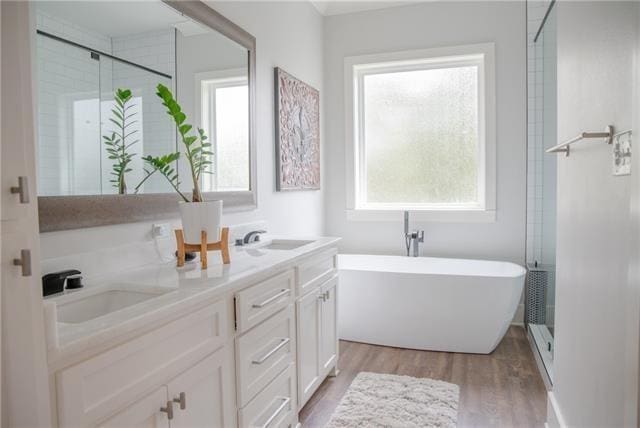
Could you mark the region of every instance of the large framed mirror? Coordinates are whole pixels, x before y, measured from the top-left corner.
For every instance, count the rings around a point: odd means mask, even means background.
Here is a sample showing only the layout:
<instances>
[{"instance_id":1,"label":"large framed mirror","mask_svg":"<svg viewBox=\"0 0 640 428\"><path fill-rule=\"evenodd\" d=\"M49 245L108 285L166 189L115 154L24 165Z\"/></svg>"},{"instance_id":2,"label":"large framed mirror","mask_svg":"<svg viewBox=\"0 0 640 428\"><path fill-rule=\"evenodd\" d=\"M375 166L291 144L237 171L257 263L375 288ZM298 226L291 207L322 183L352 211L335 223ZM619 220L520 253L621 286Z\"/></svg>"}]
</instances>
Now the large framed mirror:
<instances>
[{"instance_id":1,"label":"large framed mirror","mask_svg":"<svg viewBox=\"0 0 640 428\"><path fill-rule=\"evenodd\" d=\"M37 134L38 196L41 232L178 217L178 190L189 194L194 184L185 157L184 146L173 120L157 94L159 84L171 91L194 130L201 127L211 144L209 172L200 176L199 183L205 200L223 199L225 211L254 209L256 205L255 116L255 72L256 44L253 36L200 1L157 0L140 2L105 2L43 1L34 3L37 74ZM152 167L147 159L180 152L172 165L178 180L172 182Z\"/></svg>"}]
</instances>

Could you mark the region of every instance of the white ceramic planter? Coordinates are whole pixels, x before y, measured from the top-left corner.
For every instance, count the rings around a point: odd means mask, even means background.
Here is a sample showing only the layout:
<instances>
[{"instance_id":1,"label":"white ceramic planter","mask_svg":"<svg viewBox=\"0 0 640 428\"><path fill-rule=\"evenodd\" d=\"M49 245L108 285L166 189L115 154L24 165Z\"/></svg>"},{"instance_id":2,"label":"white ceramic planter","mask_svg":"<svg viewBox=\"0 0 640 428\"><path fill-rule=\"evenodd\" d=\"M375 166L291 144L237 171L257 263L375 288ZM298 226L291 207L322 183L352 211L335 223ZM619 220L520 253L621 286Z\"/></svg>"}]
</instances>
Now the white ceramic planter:
<instances>
[{"instance_id":1,"label":"white ceramic planter","mask_svg":"<svg viewBox=\"0 0 640 428\"><path fill-rule=\"evenodd\" d=\"M207 239L209 243L216 242L220 240L221 221L223 200L214 200L216 201L194 202L180 202L179 207L182 220L182 224L185 242L189 244L199 244L201 240L201 231L205 230L207 234Z\"/></svg>"}]
</instances>

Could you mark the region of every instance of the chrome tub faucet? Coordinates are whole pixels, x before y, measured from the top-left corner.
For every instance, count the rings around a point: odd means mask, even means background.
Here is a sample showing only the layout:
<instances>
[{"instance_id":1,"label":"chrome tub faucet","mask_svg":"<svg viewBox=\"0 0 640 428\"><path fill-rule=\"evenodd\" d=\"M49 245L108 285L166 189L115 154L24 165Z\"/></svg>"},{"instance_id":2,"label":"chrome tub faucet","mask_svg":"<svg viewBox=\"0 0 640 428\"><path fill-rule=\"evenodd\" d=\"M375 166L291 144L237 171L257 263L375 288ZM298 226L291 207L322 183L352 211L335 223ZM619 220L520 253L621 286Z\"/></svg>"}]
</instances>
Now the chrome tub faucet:
<instances>
[{"instance_id":1,"label":"chrome tub faucet","mask_svg":"<svg viewBox=\"0 0 640 428\"><path fill-rule=\"evenodd\" d=\"M424 230L419 230L409 231L409 211L404 211L404 233L406 249L406 256L419 257L419 247L420 243L424 243ZM413 251L410 250L413 248Z\"/></svg>"}]
</instances>

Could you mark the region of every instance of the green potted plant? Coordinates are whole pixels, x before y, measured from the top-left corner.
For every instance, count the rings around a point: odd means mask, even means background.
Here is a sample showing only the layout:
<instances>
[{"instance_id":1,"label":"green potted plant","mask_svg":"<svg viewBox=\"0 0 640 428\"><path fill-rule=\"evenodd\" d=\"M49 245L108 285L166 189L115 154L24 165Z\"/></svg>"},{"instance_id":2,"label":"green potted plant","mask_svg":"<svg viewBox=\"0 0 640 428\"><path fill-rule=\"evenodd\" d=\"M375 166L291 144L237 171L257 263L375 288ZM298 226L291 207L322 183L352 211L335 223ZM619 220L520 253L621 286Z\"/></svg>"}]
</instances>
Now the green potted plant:
<instances>
[{"instance_id":1,"label":"green potted plant","mask_svg":"<svg viewBox=\"0 0 640 428\"><path fill-rule=\"evenodd\" d=\"M113 161L111 175L114 176L110 181L114 187L118 189L119 194L127 194L126 174L132 170L129 166L135 154L128 150L140 140L136 140L130 141L135 138L136 130L131 130L130 126L138 122L133 119L137 113L130 110L135 106L132 103L132 94L131 90L118 88L115 92L114 99L115 104L111 111L114 117L108 118L116 128L109 134L103 136L106 151L110 160Z\"/></svg>"},{"instance_id":2,"label":"green potted plant","mask_svg":"<svg viewBox=\"0 0 640 428\"><path fill-rule=\"evenodd\" d=\"M184 155L187 161L193 185L191 199L180 190L180 183L178 175L173 165L181 156L180 151L157 157L147 156L142 158L151 169L145 169L146 175L143 181L156 172L164 176L182 200L179 204L185 242L195 244L201 242L201 232L206 231L209 242L215 242L220 239L222 208L222 200L204 201L200 186L200 181L203 174L212 173L209 169L212 164L210 158L213 154L205 132L200 127L193 133L193 127L186 122L186 116L171 92L165 85L158 84L157 93L173 120L184 149Z\"/></svg>"}]
</instances>

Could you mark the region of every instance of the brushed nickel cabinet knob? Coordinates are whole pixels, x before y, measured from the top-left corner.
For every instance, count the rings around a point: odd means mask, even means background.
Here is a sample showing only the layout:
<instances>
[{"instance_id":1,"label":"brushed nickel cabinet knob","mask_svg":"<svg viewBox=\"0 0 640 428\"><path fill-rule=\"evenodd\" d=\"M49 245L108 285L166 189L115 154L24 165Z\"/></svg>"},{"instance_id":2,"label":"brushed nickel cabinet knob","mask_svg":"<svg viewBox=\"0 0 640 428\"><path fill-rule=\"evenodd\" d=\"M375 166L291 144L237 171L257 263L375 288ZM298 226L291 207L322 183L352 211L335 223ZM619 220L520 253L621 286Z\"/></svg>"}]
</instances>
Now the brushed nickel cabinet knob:
<instances>
[{"instance_id":1,"label":"brushed nickel cabinet knob","mask_svg":"<svg viewBox=\"0 0 640 428\"><path fill-rule=\"evenodd\" d=\"M19 194L19 200L21 204L26 204L30 202L29 194L28 177L24 176L18 176L18 186L14 186L9 189L12 194Z\"/></svg>"},{"instance_id":2,"label":"brushed nickel cabinet knob","mask_svg":"<svg viewBox=\"0 0 640 428\"><path fill-rule=\"evenodd\" d=\"M166 406L167 407L162 407L161 406L160 411L166 413L167 415L168 420L172 420L174 416L173 409L173 402L171 401L167 401Z\"/></svg>"},{"instance_id":3,"label":"brushed nickel cabinet knob","mask_svg":"<svg viewBox=\"0 0 640 428\"><path fill-rule=\"evenodd\" d=\"M186 409L186 393L184 392L180 392L179 397L173 399L173 402L181 404L180 405L180 409L182 410Z\"/></svg>"},{"instance_id":4,"label":"brushed nickel cabinet knob","mask_svg":"<svg viewBox=\"0 0 640 428\"><path fill-rule=\"evenodd\" d=\"M32 272L31 253L29 249L22 249L21 251L20 258L13 259L13 265L17 266L21 266L22 276L27 277L31 276Z\"/></svg>"}]
</instances>

